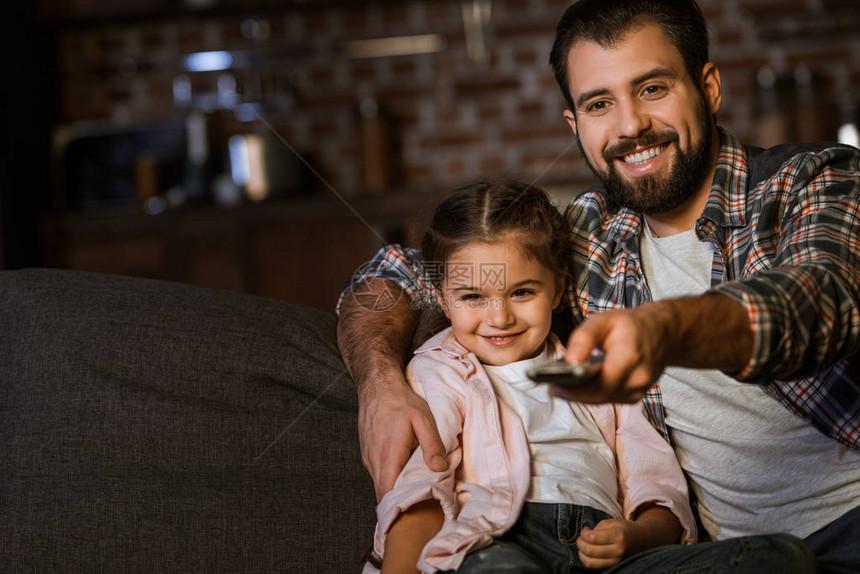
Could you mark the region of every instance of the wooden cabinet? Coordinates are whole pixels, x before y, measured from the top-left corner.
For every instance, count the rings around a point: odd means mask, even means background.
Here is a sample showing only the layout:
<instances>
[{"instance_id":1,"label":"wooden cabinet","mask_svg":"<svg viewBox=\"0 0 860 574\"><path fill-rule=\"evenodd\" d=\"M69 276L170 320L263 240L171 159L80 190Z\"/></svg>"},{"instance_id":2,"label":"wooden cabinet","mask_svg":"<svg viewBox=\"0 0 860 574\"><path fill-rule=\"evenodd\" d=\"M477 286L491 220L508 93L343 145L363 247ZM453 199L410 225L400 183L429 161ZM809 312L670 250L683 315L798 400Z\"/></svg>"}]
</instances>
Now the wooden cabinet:
<instances>
[{"instance_id":1,"label":"wooden cabinet","mask_svg":"<svg viewBox=\"0 0 860 574\"><path fill-rule=\"evenodd\" d=\"M350 199L348 206L339 200L317 199L256 205L232 209L209 207L188 208L151 216L136 212L88 212L56 214L44 217L42 223L43 260L47 266L172 280L210 287L253 293L303 304L329 311L333 310L344 281L381 246L391 241L416 245L435 200L428 195Z\"/></svg>"}]
</instances>

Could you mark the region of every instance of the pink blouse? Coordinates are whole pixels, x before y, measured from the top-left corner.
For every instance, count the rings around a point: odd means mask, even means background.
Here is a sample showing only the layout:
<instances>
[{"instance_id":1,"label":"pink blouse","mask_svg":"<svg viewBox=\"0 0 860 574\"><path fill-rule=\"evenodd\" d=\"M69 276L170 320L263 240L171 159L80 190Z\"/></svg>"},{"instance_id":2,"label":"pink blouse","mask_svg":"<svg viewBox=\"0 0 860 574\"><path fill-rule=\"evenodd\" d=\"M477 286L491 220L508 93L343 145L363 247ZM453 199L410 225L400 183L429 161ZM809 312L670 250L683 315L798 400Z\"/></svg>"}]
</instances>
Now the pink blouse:
<instances>
[{"instance_id":1,"label":"pink blouse","mask_svg":"<svg viewBox=\"0 0 860 574\"><path fill-rule=\"evenodd\" d=\"M417 350L407 369L407 376L414 389L427 400L447 452L448 470L434 473L424 463L420 446L413 454L390 492L385 495L377 508L378 523L374 543L375 551L382 557L386 533L399 514L418 502L432 498L438 500L446 516L441 530L424 548L418 566L421 571L453 570L459 567L467 552L489 545L494 537L503 534L516 522L530 483L530 453L525 431L517 413L497 399L489 379L477 358L457 341L449 328L436 335ZM645 418L643 404L639 402L631 405L586 405L616 459L620 502L625 518L631 519L644 503L653 503L668 509L676 515L684 528L683 543L694 543L696 535L695 522L689 505L686 482L672 450ZM562 357L563 349L556 337L550 336L556 357ZM364 572L376 572L372 566L366 566Z\"/></svg>"}]
</instances>

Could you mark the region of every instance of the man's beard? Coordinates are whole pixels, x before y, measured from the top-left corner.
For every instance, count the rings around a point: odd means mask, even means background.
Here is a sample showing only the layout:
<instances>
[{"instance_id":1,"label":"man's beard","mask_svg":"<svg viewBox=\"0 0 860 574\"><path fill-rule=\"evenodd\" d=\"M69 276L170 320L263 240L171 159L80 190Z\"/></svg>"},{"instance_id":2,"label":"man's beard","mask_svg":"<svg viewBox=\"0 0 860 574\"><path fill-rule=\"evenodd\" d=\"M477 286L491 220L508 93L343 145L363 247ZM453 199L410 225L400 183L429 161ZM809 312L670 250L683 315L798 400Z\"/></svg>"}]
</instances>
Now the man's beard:
<instances>
[{"instance_id":1,"label":"man's beard","mask_svg":"<svg viewBox=\"0 0 860 574\"><path fill-rule=\"evenodd\" d=\"M612 211L622 206L645 215L665 213L681 205L699 190L710 169L709 154L713 130L713 126L703 101L699 107L700 122L704 133L700 141L692 144L691 149L685 151L679 147L679 135L674 129L657 132L649 131L636 138L630 138L604 150L604 158L608 166L608 172L600 172L589 162L580 142L579 146L588 166L603 185L608 206ZM641 176L631 183L623 179L614 162L615 158L641 147L650 147L658 143L673 143L676 149L675 160L667 177L652 175Z\"/></svg>"}]
</instances>

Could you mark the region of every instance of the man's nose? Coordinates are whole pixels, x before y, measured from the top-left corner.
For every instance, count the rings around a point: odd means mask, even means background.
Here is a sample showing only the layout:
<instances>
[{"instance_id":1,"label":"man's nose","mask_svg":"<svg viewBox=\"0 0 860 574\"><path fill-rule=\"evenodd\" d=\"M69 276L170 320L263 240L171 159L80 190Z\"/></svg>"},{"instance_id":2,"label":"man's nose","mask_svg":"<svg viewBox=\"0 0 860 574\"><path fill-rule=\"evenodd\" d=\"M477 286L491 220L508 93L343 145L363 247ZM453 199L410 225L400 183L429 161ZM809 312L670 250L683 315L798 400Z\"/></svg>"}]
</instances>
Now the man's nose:
<instances>
[{"instance_id":1,"label":"man's nose","mask_svg":"<svg viewBox=\"0 0 860 574\"><path fill-rule=\"evenodd\" d=\"M621 100L617 102L616 107L617 120L616 123L616 135L620 138L636 138L651 127L650 117L640 104L635 100Z\"/></svg>"}]
</instances>

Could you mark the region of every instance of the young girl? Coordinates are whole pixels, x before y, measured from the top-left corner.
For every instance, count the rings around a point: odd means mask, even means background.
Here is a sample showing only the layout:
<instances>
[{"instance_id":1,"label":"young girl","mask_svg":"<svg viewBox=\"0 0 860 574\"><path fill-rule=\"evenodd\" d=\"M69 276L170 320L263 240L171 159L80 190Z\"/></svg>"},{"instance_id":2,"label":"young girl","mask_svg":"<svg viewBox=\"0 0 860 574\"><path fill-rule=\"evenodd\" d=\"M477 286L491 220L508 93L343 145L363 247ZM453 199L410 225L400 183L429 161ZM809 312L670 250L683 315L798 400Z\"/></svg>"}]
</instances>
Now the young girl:
<instances>
[{"instance_id":1,"label":"young girl","mask_svg":"<svg viewBox=\"0 0 860 574\"><path fill-rule=\"evenodd\" d=\"M406 371L411 384L428 401L447 451L448 471L435 473L426 468L420 449L413 454L393 488L379 503L374 552L382 560L382 572L563 572L611 566L633 554L658 545L694 541L695 531L684 479L671 449L648 423L640 405L583 405L550 398L546 386L530 382L524 374L531 365L562 357L563 347L550 331L553 311L561 305L566 283L569 243L564 219L541 189L514 181L494 183L482 182L459 189L440 203L422 245L425 268L438 290L439 302L451 325L417 350ZM364 572L377 571L368 563Z\"/></svg>"}]
</instances>

